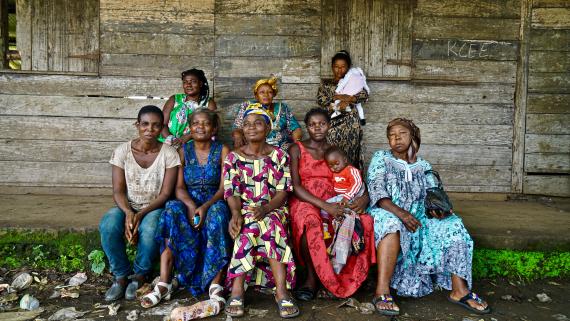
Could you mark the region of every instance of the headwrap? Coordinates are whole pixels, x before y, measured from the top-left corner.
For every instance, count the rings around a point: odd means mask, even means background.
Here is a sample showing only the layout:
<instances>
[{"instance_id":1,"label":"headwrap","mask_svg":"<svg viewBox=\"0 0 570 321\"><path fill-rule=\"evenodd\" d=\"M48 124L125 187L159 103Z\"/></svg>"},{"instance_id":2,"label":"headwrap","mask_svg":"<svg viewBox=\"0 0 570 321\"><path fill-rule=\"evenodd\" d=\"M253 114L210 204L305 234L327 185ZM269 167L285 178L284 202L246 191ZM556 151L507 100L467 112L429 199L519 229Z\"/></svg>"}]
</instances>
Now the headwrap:
<instances>
[{"instance_id":1,"label":"headwrap","mask_svg":"<svg viewBox=\"0 0 570 321\"><path fill-rule=\"evenodd\" d=\"M408 150L408 160L411 162L415 162L417 153L418 153L421 143L420 129L412 122L414 121L404 118L396 118L389 122L387 129L387 135L388 137L391 128L396 125L400 125L406 127L410 132L411 138L411 142L410 146Z\"/></svg>"},{"instance_id":2,"label":"headwrap","mask_svg":"<svg viewBox=\"0 0 570 321\"><path fill-rule=\"evenodd\" d=\"M245 119L248 115L252 114L261 115L264 119L266 123L271 127L269 128L273 128L273 123L272 118L267 111L263 108L261 104L257 103L253 103L255 104L250 104L246 109L244 113L243 119Z\"/></svg>"},{"instance_id":3,"label":"headwrap","mask_svg":"<svg viewBox=\"0 0 570 321\"><path fill-rule=\"evenodd\" d=\"M274 96L276 96L278 92L277 83L277 78L273 76L271 78L265 79L259 79L255 84L253 87L253 91L254 95L256 94L260 86L265 85L269 85L272 89L274 93Z\"/></svg>"}]
</instances>

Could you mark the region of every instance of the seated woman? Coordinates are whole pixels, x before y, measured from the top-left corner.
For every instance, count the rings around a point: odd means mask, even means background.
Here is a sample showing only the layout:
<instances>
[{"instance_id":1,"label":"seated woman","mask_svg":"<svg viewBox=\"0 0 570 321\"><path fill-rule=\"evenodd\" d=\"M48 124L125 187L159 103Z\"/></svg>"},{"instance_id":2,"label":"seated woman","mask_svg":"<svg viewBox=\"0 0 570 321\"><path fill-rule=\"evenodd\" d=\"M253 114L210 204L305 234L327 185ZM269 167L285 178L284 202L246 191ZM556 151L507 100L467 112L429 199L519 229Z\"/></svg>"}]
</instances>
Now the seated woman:
<instances>
[{"instance_id":1,"label":"seated woman","mask_svg":"<svg viewBox=\"0 0 570 321\"><path fill-rule=\"evenodd\" d=\"M220 125L218 115L207 109L199 109L190 115L189 124L194 139L183 145L179 152L183 167L179 168L176 189L176 200L168 201L159 222L156 238L161 247L161 267L160 280L153 291L143 297L141 305L147 309L159 303L162 298L169 299L172 290L171 279L172 267L176 268L178 282L196 296L202 293L209 287L209 296L223 304L224 300L221 296L224 270L229 262L231 242L228 234L229 210L223 198L222 164L230 149L218 142L212 140Z\"/></svg>"},{"instance_id":2,"label":"seated woman","mask_svg":"<svg viewBox=\"0 0 570 321\"><path fill-rule=\"evenodd\" d=\"M160 215L166 202L172 193L176 182L177 167L181 164L177 151L172 147L161 143L157 140L163 126L163 114L158 107L149 105L141 108L138 114L136 125L139 137L131 141L122 144L116 148L111 157L112 171L113 196L116 206L107 212L101 220L99 226L102 247L109 260L111 271L116 279L105 295L105 301L113 301L124 297L131 300L136 298L136 291L144 282L145 277L152 269L153 260L158 253L158 244L154 239L156 229ZM137 252L134 264L134 279L129 283L127 278L132 271L126 252L125 238L129 243L137 245Z\"/></svg>"},{"instance_id":3,"label":"seated woman","mask_svg":"<svg viewBox=\"0 0 570 321\"><path fill-rule=\"evenodd\" d=\"M189 141L191 138L188 122L189 115L195 110L201 108L207 108L215 112L217 106L214 100L209 97L209 85L206 77L203 71L198 69L190 69L181 73L183 93L172 95L167 101L163 107L163 111L165 122L159 140L177 148Z\"/></svg>"},{"instance_id":4,"label":"seated woman","mask_svg":"<svg viewBox=\"0 0 570 321\"><path fill-rule=\"evenodd\" d=\"M270 115L273 124L271 130L266 139L268 144L281 148L286 151L292 142L300 140L303 134L299 124L293 114L289 106L283 102L274 103L273 100L278 93L277 82L276 78L271 78L267 79L259 79L253 87L253 91L256 101L247 101L240 105L237 115L235 119L232 134L234 144L234 148L238 148L245 144L247 140L244 136L243 127L244 116L247 109L252 107L252 105L262 108Z\"/></svg>"},{"instance_id":5,"label":"seated woman","mask_svg":"<svg viewBox=\"0 0 570 321\"><path fill-rule=\"evenodd\" d=\"M327 143L327 134L330 127L330 119L328 113L321 109L312 109L305 115L305 123L309 134L309 138L292 146L289 151L291 163L291 173L294 190L294 197L290 200L291 210L291 226L294 248L300 263L304 265L307 273L305 281L294 294L300 300L307 301L312 300L320 283L336 297L344 298L352 295L366 279L370 266L375 260L373 244L374 240L371 217L366 214L359 215L364 229L364 250L355 255L351 255L339 274L335 273L328 254L323 232L323 219L320 214L321 209L329 213L331 217L327 223L329 227L329 233L333 234L331 226L332 218L343 214L343 209L336 204L327 203L326 200L338 194L334 191L333 174L324 158L325 151L331 146ZM355 198L350 207L357 213L364 213L368 198L366 192L363 196ZM330 243L334 239L334 235L326 241Z\"/></svg>"},{"instance_id":6,"label":"seated woman","mask_svg":"<svg viewBox=\"0 0 570 321\"><path fill-rule=\"evenodd\" d=\"M231 288L231 295L226 306L226 313L230 316L235 317L244 316L244 282L250 283L258 287L275 289L275 296L281 318L291 318L299 315L300 311L288 292L294 285L295 266L291 249L288 242L287 225L288 210L285 203L288 191L292 191L287 154L280 149L266 143L265 139L271 129L271 118L263 109L251 108L244 113L243 127L246 144L228 154L224 164L224 175L225 197L229 204L232 215L228 231L235 241L227 277L228 284Z\"/></svg>"},{"instance_id":7,"label":"seated woman","mask_svg":"<svg viewBox=\"0 0 570 321\"><path fill-rule=\"evenodd\" d=\"M437 217L428 220L424 204L427 188L436 186L433 174L425 172L432 169L431 165L425 160L417 156L421 141L419 128L409 119L397 118L388 123L387 132L390 150L375 152L369 167L367 182L371 203L370 212L374 220L378 267L377 284L373 303L380 314L387 315L399 315L399 309L390 294L390 287L394 288L400 296L419 297L430 294L437 286L451 291L448 299L476 313L489 313L490 309L485 302L470 290L472 285L472 266L473 242L459 217L455 215L444 218L436 213L431 214Z\"/></svg>"}]
</instances>

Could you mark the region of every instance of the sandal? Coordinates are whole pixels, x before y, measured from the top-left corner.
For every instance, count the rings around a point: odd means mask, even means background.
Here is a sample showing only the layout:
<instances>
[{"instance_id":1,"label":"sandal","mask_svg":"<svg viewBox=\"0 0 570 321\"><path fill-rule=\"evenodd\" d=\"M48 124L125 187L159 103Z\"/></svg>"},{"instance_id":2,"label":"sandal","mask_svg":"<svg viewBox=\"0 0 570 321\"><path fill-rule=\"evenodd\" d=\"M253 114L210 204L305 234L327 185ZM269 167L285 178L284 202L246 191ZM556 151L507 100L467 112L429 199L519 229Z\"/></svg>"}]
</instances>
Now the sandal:
<instances>
[{"instance_id":1,"label":"sandal","mask_svg":"<svg viewBox=\"0 0 570 321\"><path fill-rule=\"evenodd\" d=\"M231 297L228 301L228 302L225 309L226 316L227 315L231 317L241 317L243 316L245 312L244 307L244 301L242 297ZM230 312L228 309L231 308L236 308L238 309L234 312Z\"/></svg>"},{"instance_id":2,"label":"sandal","mask_svg":"<svg viewBox=\"0 0 570 321\"><path fill-rule=\"evenodd\" d=\"M151 292L145 295L141 299L141 306L144 308L150 308L156 306L162 299L166 300L170 300L172 292L172 283L158 282L155 286ZM167 289L167 291L164 295L160 291L159 286ZM146 303L149 302L151 303Z\"/></svg>"},{"instance_id":3,"label":"sandal","mask_svg":"<svg viewBox=\"0 0 570 321\"><path fill-rule=\"evenodd\" d=\"M278 306L278 310L280 317L285 319L289 318L293 318L299 316L300 312L299 308L294 301L290 298L289 299L285 299L277 300L276 302ZM292 313L287 313L287 308L293 308L297 310Z\"/></svg>"},{"instance_id":4,"label":"sandal","mask_svg":"<svg viewBox=\"0 0 570 321\"><path fill-rule=\"evenodd\" d=\"M400 310L399 309L395 304L393 297L389 294L385 294L387 295L381 295L372 299L372 305L373 303L375 309L379 314L387 316L396 316L400 314ZM392 304L393 308L391 309L382 309L378 308L378 304L379 302Z\"/></svg>"},{"instance_id":5,"label":"sandal","mask_svg":"<svg viewBox=\"0 0 570 321\"><path fill-rule=\"evenodd\" d=\"M294 293L295 298L301 301L305 301L306 302L310 301L314 299L316 295L316 290L312 289L308 287L302 287L302 288L295 290Z\"/></svg>"},{"instance_id":6,"label":"sandal","mask_svg":"<svg viewBox=\"0 0 570 321\"><path fill-rule=\"evenodd\" d=\"M209 291L208 291L210 299L211 299L218 302L223 306L226 302L226 301L223 296L223 288L221 285L212 283L209 288Z\"/></svg>"},{"instance_id":7,"label":"sandal","mask_svg":"<svg viewBox=\"0 0 570 321\"><path fill-rule=\"evenodd\" d=\"M457 301L448 296L448 301L461 306L468 310L477 314L487 314L491 312L491 309L488 305L484 310L480 310L473 307L469 305L467 301L469 300L473 300L479 304L483 304L484 302L477 294L473 292L469 292L469 293Z\"/></svg>"}]
</instances>

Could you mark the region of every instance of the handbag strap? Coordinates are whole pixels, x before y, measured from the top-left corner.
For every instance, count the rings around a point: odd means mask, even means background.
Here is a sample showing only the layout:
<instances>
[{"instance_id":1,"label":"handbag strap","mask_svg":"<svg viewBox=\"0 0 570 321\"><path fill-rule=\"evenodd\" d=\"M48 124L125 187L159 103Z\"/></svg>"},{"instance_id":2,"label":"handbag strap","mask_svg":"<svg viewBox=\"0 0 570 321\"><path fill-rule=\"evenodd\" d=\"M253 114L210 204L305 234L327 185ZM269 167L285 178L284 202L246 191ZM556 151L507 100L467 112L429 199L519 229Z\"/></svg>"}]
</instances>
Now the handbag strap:
<instances>
[{"instance_id":1,"label":"handbag strap","mask_svg":"<svg viewBox=\"0 0 570 321\"><path fill-rule=\"evenodd\" d=\"M438 188L443 190L443 183L438 172L434 170L430 169L431 170L426 170L424 173L426 176L430 174L431 174L437 178L437 184Z\"/></svg>"}]
</instances>

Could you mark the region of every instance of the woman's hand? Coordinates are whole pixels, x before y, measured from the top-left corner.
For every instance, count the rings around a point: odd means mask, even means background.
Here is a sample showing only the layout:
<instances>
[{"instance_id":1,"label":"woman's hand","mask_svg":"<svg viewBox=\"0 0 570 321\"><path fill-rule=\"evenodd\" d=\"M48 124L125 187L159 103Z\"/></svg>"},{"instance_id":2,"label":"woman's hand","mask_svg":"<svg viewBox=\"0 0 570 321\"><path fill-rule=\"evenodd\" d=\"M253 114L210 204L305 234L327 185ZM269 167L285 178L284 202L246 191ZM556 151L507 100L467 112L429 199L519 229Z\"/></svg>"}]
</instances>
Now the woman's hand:
<instances>
[{"instance_id":1,"label":"woman's hand","mask_svg":"<svg viewBox=\"0 0 570 321\"><path fill-rule=\"evenodd\" d=\"M203 205L199 207L195 210L194 214L196 217L196 215L200 217L200 219L197 225L194 225L194 221L192 219L192 223L191 223L195 229L200 229L203 225L205 221L209 207L207 204L203 204Z\"/></svg>"},{"instance_id":2,"label":"woman's hand","mask_svg":"<svg viewBox=\"0 0 570 321\"><path fill-rule=\"evenodd\" d=\"M197 208L194 202L190 201L183 202L187 208L187 217L189 224L193 226L193 218L196 212Z\"/></svg>"},{"instance_id":3,"label":"woman's hand","mask_svg":"<svg viewBox=\"0 0 570 321\"><path fill-rule=\"evenodd\" d=\"M360 197L356 198L351 202L347 206L353 211L357 213L364 213L369 202L369 198L366 192L365 194Z\"/></svg>"},{"instance_id":4,"label":"woman's hand","mask_svg":"<svg viewBox=\"0 0 570 321\"><path fill-rule=\"evenodd\" d=\"M229 233L232 238L232 239L236 239L240 232L244 221L243 217L240 212L239 214L232 215L232 217L229 223Z\"/></svg>"},{"instance_id":5,"label":"woman's hand","mask_svg":"<svg viewBox=\"0 0 570 321\"><path fill-rule=\"evenodd\" d=\"M343 207L342 207L337 203L327 203L323 209L325 211L330 215L334 217L341 216L345 213L344 212Z\"/></svg>"},{"instance_id":6,"label":"woman's hand","mask_svg":"<svg viewBox=\"0 0 570 321\"><path fill-rule=\"evenodd\" d=\"M253 214L253 218L257 221L259 221L263 219L269 211L267 210L266 205L262 205L254 208L252 212Z\"/></svg>"},{"instance_id":7,"label":"woman's hand","mask_svg":"<svg viewBox=\"0 0 570 321\"><path fill-rule=\"evenodd\" d=\"M421 224L413 215L406 211L403 212L405 212L404 214L400 216L400 218L403 223L408 230L413 233L422 226Z\"/></svg>"}]
</instances>

